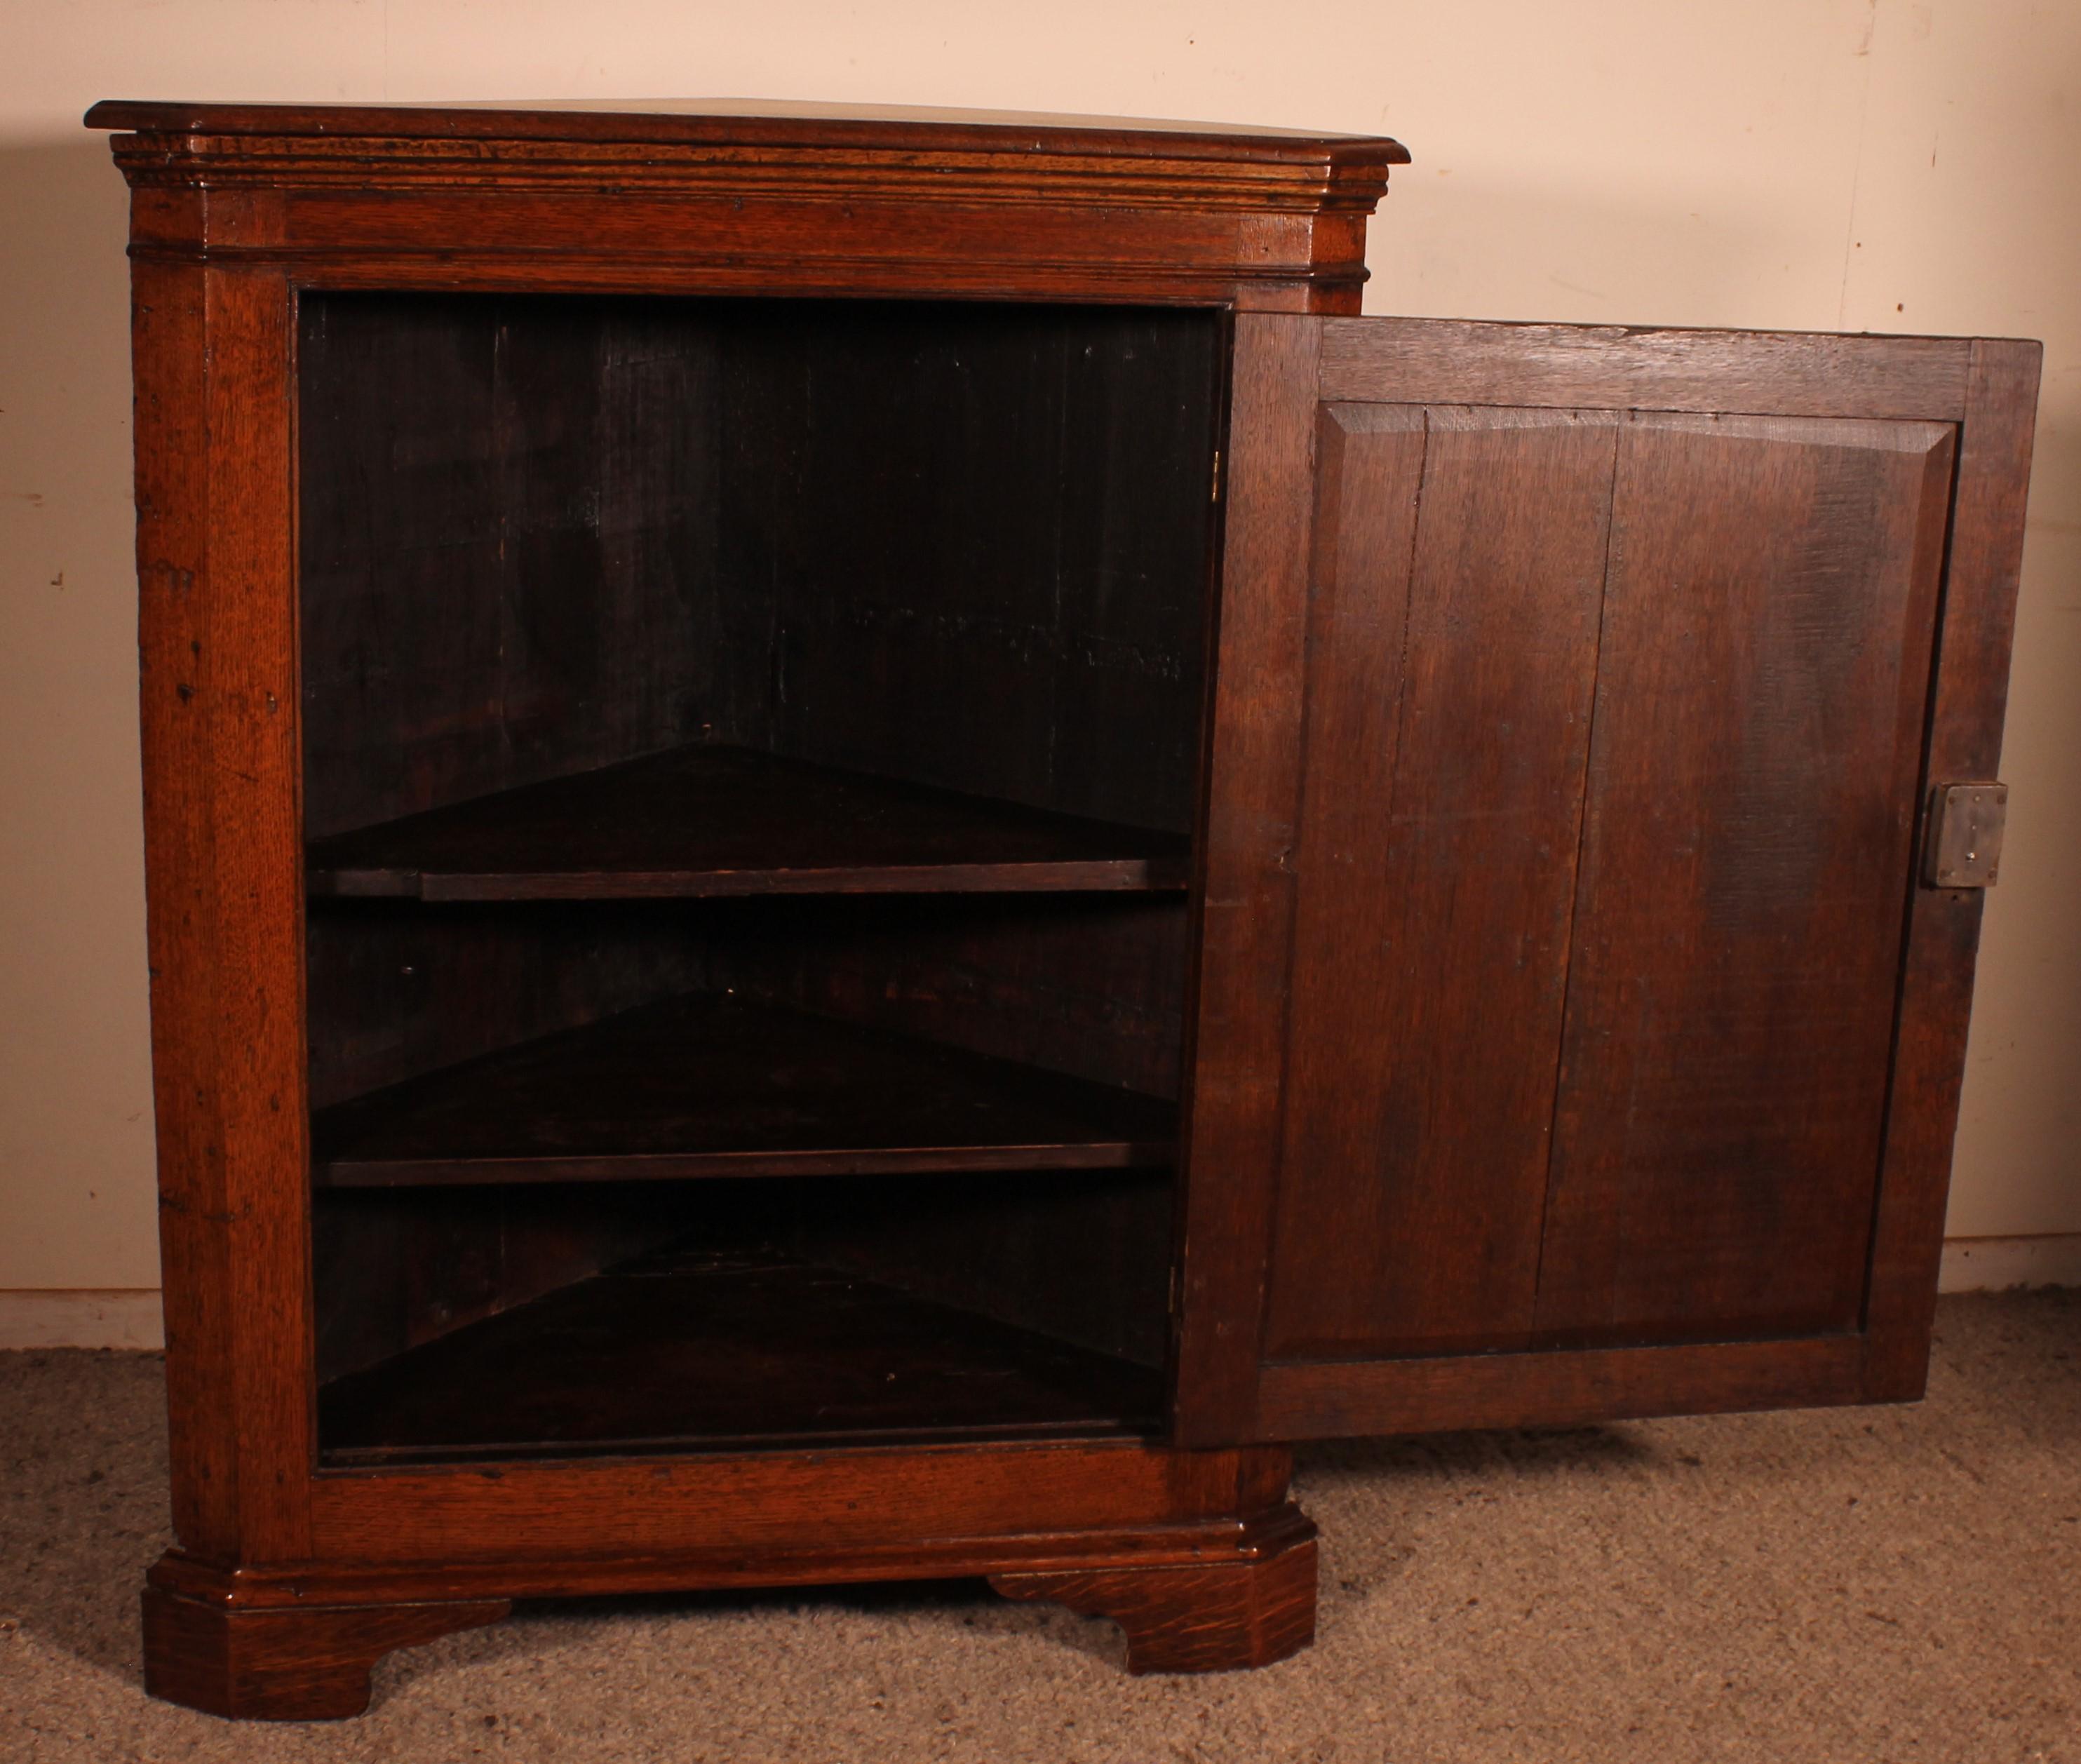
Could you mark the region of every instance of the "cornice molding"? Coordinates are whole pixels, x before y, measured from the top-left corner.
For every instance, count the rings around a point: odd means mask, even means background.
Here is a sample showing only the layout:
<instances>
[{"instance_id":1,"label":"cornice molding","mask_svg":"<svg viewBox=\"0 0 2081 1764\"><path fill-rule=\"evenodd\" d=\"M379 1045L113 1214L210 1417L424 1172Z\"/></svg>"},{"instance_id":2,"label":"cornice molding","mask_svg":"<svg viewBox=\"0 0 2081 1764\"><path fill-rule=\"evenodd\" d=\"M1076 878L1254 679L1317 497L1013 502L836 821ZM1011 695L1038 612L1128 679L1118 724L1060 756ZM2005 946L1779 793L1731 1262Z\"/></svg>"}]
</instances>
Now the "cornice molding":
<instances>
[{"instance_id":1,"label":"cornice molding","mask_svg":"<svg viewBox=\"0 0 2081 1764\"><path fill-rule=\"evenodd\" d=\"M1198 209L1203 211L1371 213L1385 189L1390 160L1120 156L1099 152L938 151L850 146L640 143L367 136L152 134L119 134L111 142L116 160L134 188L373 190L749 196Z\"/></svg>"}]
</instances>

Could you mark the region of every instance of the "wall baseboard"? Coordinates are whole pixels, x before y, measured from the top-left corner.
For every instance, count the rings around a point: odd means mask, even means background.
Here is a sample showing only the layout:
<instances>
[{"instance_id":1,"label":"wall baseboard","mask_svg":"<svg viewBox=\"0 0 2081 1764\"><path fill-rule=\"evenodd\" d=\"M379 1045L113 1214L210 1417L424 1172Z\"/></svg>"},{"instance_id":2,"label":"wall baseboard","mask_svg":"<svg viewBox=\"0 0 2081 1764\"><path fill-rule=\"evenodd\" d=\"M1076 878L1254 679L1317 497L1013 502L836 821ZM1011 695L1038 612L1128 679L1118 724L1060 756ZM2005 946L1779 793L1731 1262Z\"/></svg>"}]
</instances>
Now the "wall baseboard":
<instances>
[{"instance_id":1,"label":"wall baseboard","mask_svg":"<svg viewBox=\"0 0 2081 1764\"><path fill-rule=\"evenodd\" d=\"M158 1289L34 1289L0 1292L0 1350L66 1347L156 1350L164 1346L160 1296ZM1950 1239L1944 1243L1939 1289L1944 1293L1999 1291L2020 1287L2081 1286L2081 1233L2017 1237Z\"/></svg>"},{"instance_id":2,"label":"wall baseboard","mask_svg":"<svg viewBox=\"0 0 2081 1764\"><path fill-rule=\"evenodd\" d=\"M2081 1286L2081 1232L2013 1237L1961 1237L1944 1241L1939 1289L1944 1293L2009 1290L2019 1287Z\"/></svg>"},{"instance_id":3,"label":"wall baseboard","mask_svg":"<svg viewBox=\"0 0 2081 1764\"><path fill-rule=\"evenodd\" d=\"M61 1347L158 1350L164 1346L160 1291L150 1289L62 1289L0 1291L0 1350Z\"/></svg>"}]
</instances>

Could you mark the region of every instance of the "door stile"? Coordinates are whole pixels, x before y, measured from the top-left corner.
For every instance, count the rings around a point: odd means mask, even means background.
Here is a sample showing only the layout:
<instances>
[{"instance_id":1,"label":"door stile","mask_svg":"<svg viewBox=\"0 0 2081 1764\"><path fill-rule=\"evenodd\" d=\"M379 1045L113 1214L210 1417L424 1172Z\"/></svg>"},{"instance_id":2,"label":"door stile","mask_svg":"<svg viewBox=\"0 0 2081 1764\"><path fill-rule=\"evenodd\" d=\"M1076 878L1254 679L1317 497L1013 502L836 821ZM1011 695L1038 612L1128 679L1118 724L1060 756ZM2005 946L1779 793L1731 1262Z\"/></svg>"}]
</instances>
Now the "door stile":
<instances>
[{"instance_id":1,"label":"door stile","mask_svg":"<svg viewBox=\"0 0 2081 1764\"><path fill-rule=\"evenodd\" d=\"M1300 804L1308 584L1314 489L1320 320L1236 315L1219 635L1212 657L1214 678L1191 1109L1179 1154L1188 1187L1182 1245L1173 1438L1182 1446L1219 1446L1253 1436L1275 1167L1280 1130L1294 897L1290 864Z\"/></svg>"},{"instance_id":2,"label":"door stile","mask_svg":"<svg viewBox=\"0 0 2081 1764\"><path fill-rule=\"evenodd\" d=\"M1911 885L1902 991L1865 1307L1866 1394L1873 1400L1913 1400L1924 1388L1985 890L1927 887L1919 879ZM2042 355L2039 342L1999 338L1973 342L1963 400L1948 556L1937 622L1933 695L1915 845L1919 852L1933 790L1944 783L1995 779L1999 762Z\"/></svg>"}]
</instances>

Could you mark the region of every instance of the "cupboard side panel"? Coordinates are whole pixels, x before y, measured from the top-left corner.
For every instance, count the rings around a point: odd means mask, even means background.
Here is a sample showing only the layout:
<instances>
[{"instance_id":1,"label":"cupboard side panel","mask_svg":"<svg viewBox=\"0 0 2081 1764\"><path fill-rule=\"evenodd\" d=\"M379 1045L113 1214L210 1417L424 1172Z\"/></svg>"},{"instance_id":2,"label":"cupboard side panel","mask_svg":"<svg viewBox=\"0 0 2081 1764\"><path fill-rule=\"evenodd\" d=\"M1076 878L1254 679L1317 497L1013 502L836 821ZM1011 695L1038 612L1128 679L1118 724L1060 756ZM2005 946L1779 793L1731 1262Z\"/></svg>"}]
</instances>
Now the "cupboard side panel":
<instances>
[{"instance_id":1,"label":"cupboard side panel","mask_svg":"<svg viewBox=\"0 0 2081 1764\"><path fill-rule=\"evenodd\" d=\"M1861 1312L1892 1039L1940 552L1932 539L1948 494L1953 430L1935 424L1636 414L1621 445L1571 980L1537 1320L1548 1343L1800 1334L1856 1329Z\"/></svg>"},{"instance_id":2,"label":"cupboard side panel","mask_svg":"<svg viewBox=\"0 0 2081 1764\"><path fill-rule=\"evenodd\" d=\"M1272 1359L1451 1351L1520 1344L1532 1325L1618 421L1616 414L1453 407L1331 406L1338 441L1326 447L1309 660L1306 777L1300 840L1287 1110L1265 1349Z\"/></svg>"},{"instance_id":3,"label":"cupboard side panel","mask_svg":"<svg viewBox=\"0 0 2081 1764\"><path fill-rule=\"evenodd\" d=\"M1235 319L1226 474L1228 507L1218 610L1202 867L1199 963L1181 1159L1187 1175L1174 1378L1175 1441L1185 1446L1213 1445L1249 1438L1253 1430L1268 1237L1278 1156L1293 905L1291 859L1298 819L1308 572L1313 513L1319 323L1242 313Z\"/></svg>"},{"instance_id":4,"label":"cupboard side panel","mask_svg":"<svg viewBox=\"0 0 2081 1764\"><path fill-rule=\"evenodd\" d=\"M176 1527L187 1549L221 1559L288 1560L309 1552L307 1482L311 1454L298 772L291 498L290 295L280 276L140 266L136 280L143 726L155 1073Z\"/></svg>"},{"instance_id":5,"label":"cupboard side panel","mask_svg":"<svg viewBox=\"0 0 2081 1764\"><path fill-rule=\"evenodd\" d=\"M1911 890L1901 1012L1866 1309L1868 1394L1875 1400L1919 1397L1924 1388L1984 891L1916 887ZM1960 449L1922 806L1936 783L1995 779L2000 752L2042 349L2034 342L1986 340L1974 342Z\"/></svg>"},{"instance_id":6,"label":"cupboard side panel","mask_svg":"<svg viewBox=\"0 0 2081 1764\"><path fill-rule=\"evenodd\" d=\"M238 1532L238 1420L229 1382L219 1374L230 1357L235 1327L226 1231L210 1221L225 1213L221 1128L209 1075L217 966L209 957L213 830L204 787L211 773L205 702L197 703L198 658L211 646L204 275L200 271L141 262L132 267L132 330L143 787L151 1028L174 1528L187 1548L223 1558L235 1554Z\"/></svg>"}]
</instances>

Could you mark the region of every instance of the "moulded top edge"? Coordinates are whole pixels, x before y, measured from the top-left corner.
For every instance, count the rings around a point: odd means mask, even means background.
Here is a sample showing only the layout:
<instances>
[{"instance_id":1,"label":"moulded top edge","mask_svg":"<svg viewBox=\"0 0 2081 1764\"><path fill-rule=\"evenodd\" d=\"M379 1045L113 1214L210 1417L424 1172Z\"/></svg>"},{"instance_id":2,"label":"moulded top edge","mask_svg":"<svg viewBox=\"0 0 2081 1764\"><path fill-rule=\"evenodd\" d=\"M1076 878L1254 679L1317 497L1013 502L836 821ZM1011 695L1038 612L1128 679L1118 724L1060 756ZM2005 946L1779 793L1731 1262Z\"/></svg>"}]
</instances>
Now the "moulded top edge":
<instances>
[{"instance_id":1,"label":"moulded top edge","mask_svg":"<svg viewBox=\"0 0 2081 1764\"><path fill-rule=\"evenodd\" d=\"M116 100L98 102L85 116L86 127L148 132L553 141L702 145L1087 153L1126 156L1406 165L1408 151L1392 138L1189 121L725 99L648 100L582 103L343 105Z\"/></svg>"}]
</instances>

